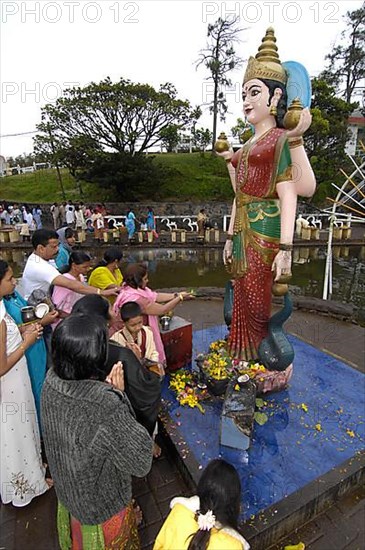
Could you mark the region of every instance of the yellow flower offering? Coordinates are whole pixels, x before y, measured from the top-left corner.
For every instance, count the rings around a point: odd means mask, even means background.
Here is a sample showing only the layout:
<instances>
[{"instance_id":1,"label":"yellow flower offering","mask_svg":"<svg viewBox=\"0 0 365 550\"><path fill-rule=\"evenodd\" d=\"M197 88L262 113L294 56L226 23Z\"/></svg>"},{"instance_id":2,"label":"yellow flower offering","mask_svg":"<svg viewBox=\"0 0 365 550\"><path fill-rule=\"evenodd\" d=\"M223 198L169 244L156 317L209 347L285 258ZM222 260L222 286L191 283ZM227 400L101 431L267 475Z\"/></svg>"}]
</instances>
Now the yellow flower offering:
<instances>
[{"instance_id":1,"label":"yellow flower offering","mask_svg":"<svg viewBox=\"0 0 365 550\"><path fill-rule=\"evenodd\" d=\"M297 543L299 544L293 545L288 545L284 547L284 550L305 550L305 544L302 542Z\"/></svg>"},{"instance_id":2,"label":"yellow flower offering","mask_svg":"<svg viewBox=\"0 0 365 550\"><path fill-rule=\"evenodd\" d=\"M203 396L199 393L198 395L194 386L193 376L190 372L185 370L186 371L178 371L175 373L171 374L169 386L176 394L176 398L181 405L185 405L193 408L195 407L199 409L201 413L205 412L199 401Z\"/></svg>"}]
</instances>

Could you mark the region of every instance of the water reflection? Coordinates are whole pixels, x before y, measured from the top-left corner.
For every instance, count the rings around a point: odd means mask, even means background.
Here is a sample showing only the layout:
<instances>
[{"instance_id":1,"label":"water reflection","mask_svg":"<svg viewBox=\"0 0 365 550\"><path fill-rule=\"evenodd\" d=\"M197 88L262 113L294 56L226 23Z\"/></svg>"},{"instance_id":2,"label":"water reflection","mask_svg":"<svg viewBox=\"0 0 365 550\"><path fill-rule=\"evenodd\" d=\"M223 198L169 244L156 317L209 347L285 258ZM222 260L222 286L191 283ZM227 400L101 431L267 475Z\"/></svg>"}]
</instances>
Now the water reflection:
<instances>
[{"instance_id":1,"label":"water reflection","mask_svg":"<svg viewBox=\"0 0 365 550\"><path fill-rule=\"evenodd\" d=\"M184 287L191 288L200 286L209 287L224 287L228 279L228 275L223 265L221 249L186 249L130 249L124 255L124 264L135 262L144 262L148 265L151 288ZM365 247L334 246L333 251L333 300L364 306L365 302ZM310 296L321 298L322 296L326 249L317 247L296 247L293 252L293 278L290 286L292 294ZM0 255L12 265L16 276L20 276L30 250L25 251L20 249L10 250L1 250ZM93 249L93 253L96 261L101 258L105 249Z\"/></svg>"}]
</instances>

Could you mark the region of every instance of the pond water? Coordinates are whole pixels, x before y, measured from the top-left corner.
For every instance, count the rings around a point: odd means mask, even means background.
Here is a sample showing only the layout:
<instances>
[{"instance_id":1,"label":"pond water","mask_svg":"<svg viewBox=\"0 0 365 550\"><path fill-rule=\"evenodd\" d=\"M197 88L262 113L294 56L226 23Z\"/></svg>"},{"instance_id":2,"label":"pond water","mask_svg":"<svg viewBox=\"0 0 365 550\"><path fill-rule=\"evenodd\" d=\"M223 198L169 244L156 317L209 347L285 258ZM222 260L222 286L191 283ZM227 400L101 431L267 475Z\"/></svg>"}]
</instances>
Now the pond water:
<instances>
[{"instance_id":1,"label":"pond water","mask_svg":"<svg viewBox=\"0 0 365 550\"><path fill-rule=\"evenodd\" d=\"M195 288L200 287L224 287L228 279L228 275L223 265L221 249L127 249L122 266L130 262L143 262L148 263L150 286L155 289L161 288L178 287ZM332 299L339 302L351 303L359 307L365 307L365 247L352 247L342 246L333 248L334 263L333 268L333 292ZM291 294L310 296L318 298L322 298L326 251L323 247L297 247L293 253L293 276L290 286ZM1 250L0 255L12 265L16 276L20 276L30 250ZM90 251L96 259L101 258L105 249L94 249Z\"/></svg>"}]
</instances>

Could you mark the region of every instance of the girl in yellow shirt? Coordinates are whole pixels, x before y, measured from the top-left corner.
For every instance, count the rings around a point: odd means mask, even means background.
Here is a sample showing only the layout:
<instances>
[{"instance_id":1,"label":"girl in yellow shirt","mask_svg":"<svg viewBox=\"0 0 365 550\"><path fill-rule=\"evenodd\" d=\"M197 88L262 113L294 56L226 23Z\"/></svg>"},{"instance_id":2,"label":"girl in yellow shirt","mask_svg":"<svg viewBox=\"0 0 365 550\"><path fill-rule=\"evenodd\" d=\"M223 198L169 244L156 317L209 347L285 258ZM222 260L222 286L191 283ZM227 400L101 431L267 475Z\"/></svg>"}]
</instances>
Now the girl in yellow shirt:
<instances>
[{"instance_id":1,"label":"girl in yellow shirt","mask_svg":"<svg viewBox=\"0 0 365 550\"><path fill-rule=\"evenodd\" d=\"M170 504L171 510L156 539L153 550L249 550L250 546L241 534L237 531L237 526L240 509L241 489L240 479L234 467L222 459L216 459L210 462L200 478L197 489L197 495L190 498L178 497L173 499Z\"/></svg>"}]
</instances>

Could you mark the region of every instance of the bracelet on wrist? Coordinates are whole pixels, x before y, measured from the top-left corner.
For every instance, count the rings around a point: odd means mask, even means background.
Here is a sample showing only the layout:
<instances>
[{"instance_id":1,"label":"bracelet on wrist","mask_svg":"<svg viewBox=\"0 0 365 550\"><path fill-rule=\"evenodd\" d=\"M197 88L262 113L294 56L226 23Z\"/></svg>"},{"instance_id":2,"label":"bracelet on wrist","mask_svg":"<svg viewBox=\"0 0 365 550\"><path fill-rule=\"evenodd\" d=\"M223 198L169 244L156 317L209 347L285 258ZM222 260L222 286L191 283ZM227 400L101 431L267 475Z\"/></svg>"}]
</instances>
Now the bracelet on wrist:
<instances>
[{"instance_id":1,"label":"bracelet on wrist","mask_svg":"<svg viewBox=\"0 0 365 550\"><path fill-rule=\"evenodd\" d=\"M97 295L100 295L101 294L101 290L99 287L97 290Z\"/></svg>"},{"instance_id":2,"label":"bracelet on wrist","mask_svg":"<svg viewBox=\"0 0 365 550\"><path fill-rule=\"evenodd\" d=\"M180 292L179 297L180 301L183 301L184 299L182 292L181 294Z\"/></svg>"},{"instance_id":3,"label":"bracelet on wrist","mask_svg":"<svg viewBox=\"0 0 365 550\"><path fill-rule=\"evenodd\" d=\"M25 343L21 343L19 346L19 348L22 352L24 354L26 350L26 348L24 344Z\"/></svg>"},{"instance_id":4,"label":"bracelet on wrist","mask_svg":"<svg viewBox=\"0 0 365 550\"><path fill-rule=\"evenodd\" d=\"M289 148L292 149L304 145L304 142L302 137L298 137L300 138L288 138Z\"/></svg>"},{"instance_id":5,"label":"bracelet on wrist","mask_svg":"<svg viewBox=\"0 0 365 550\"><path fill-rule=\"evenodd\" d=\"M293 244L280 243L279 246L279 250L284 251L292 251L293 249Z\"/></svg>"}]
</instances>

